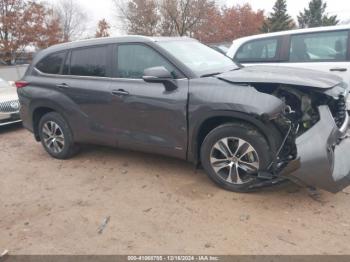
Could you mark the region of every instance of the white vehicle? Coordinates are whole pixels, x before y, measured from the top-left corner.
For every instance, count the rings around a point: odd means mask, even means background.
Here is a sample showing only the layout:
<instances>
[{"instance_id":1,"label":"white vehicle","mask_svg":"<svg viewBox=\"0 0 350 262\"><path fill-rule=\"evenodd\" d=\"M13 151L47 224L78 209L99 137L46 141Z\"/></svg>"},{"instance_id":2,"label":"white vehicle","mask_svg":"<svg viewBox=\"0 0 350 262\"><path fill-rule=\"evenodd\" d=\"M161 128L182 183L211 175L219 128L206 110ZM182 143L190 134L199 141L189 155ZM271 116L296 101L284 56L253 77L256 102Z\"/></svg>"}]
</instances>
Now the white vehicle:
<instances>
[{"instance_id":1,"label":"white vehicle","mask_svg":"<svg viewBox=\"0 0 350 262\"><path fill-rule=\"evenodd\" d=\"M17 123L21 121L19 113L20 106L16 88L14 86L10 85L10 83L0 78L0 127L6 125Z\"/></svg>"},{"instance_id":2,"label":"white vehicle","mask_svg":"<svg viewBox=\"0 0 350 262\"><path fill-rule=\"evenodd\" d=\"M283 66L305 68L323 71L330 72L342 77L350 85L350 25L344 25L342 26L334 26L294 30L257 35L238 39L234 41L227 54L229 57L233 58L236 62L246 66L267 64L275 66Z\"/></svg>"}]
</instances>

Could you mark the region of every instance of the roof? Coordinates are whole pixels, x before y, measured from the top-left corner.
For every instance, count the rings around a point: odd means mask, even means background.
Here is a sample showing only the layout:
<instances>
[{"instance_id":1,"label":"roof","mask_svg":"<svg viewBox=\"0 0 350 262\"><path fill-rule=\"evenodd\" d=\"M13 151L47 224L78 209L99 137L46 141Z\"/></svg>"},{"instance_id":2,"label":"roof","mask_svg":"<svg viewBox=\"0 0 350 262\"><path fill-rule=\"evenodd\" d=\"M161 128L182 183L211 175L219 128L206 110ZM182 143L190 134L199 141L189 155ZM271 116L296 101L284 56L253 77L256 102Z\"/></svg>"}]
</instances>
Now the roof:
<instances>
[{"instance_id":1,"label":"roof","mask_svg":"<svg viewBox=\"0 0 350 262\"><path fill-rule=\"evenodd\" d=\"M243 42L259 38L265 38L277 36L281 36L289 34L300 34L305 33L322 32L340 30L350 30L350 24L346 25L330 26L301 29L290 30L277 32L261 34L245 37L240 38L233 41L234 42L239 41Z\"/></svg>"},{"instance_id":2,"label":"roof","mask_svg":"<svg viewBox=\"0 0 350 262\"><path fill-rule=\"evenodd\" d=\"M279 36L288 35L299 34L308 33L325 32L329 31L346 30L350 30L350 24L346 25L330 26L301 29L290 30L277 32L260 34L240 38L233 40L233 43L230 49L227 54L229 57L233 57L237 50L242 44L247 42L251 40L260 39Z\"/></svg>"},{"instance_id":3,"label":"roof","mask_svg":"<svg viewBox=\"0 0 350 262\"><path fill-rule=\"evenodd\" d=\"M50 47L46 49L45 50L45 51L52 52L73 48L83 47L88 46L108 44L119 43L130 43L135 42L140 43L155 42L176 41L191 40L195 40L187 37L152 37L136 35L128 35L126 36L112 37L98 38L82 40L75 41L56 45Z\"/></svg>"},{"instance_id":4,"label":"roof","mask_svg":"<svg viewBox=\"0 0 350 262\"><path fill-rule=\"evenodd\" d=\"M123 43L142 43L174 41L198 41L192 38L184 37L152 37L136 35L126 35L128 36L110 37L98 38L82 40L59 44L52 46L37 53L33 60L34 64L45 56L49 54L75 48L91 46L108 44Z\"/></svg>"}]
</instances>

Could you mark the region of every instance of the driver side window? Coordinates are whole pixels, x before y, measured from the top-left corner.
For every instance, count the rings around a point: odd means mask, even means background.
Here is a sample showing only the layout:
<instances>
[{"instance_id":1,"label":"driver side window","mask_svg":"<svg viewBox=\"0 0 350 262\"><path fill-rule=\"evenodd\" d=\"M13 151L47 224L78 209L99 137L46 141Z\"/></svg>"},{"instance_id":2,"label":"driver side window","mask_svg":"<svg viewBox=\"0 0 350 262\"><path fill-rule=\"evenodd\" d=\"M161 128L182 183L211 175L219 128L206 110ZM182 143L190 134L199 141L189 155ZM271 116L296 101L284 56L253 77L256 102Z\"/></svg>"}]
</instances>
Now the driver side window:
<instances>
[{"instance_id":1,"label":"driver side window","mask_svg":"<svg viewBox=\"0 0 350 262\"><path fill-rule=\"evenodd\" d=\"M118 46L117 67L117 75L119 78L140 79L143 77L144 70L148 68L153 67L164 66L172 74L174 78L178 78L177 72L174 66L173 66L164 58L158 53L154 50L149 47L143 45L137 44L125 44Z\"/></svg>"}]
</instances>

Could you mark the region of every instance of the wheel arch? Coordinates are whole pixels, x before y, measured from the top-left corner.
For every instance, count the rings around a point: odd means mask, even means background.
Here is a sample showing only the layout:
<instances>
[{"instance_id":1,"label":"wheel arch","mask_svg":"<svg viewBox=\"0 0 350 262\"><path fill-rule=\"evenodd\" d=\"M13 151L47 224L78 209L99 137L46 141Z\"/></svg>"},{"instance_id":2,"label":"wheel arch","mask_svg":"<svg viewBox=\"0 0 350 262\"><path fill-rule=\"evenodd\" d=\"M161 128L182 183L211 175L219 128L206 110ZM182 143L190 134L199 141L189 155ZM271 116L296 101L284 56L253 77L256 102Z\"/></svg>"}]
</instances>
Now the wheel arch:
<instances>
[{"instance_id":1,"label":"wheel arch","mask_svg":"<svg viewBox=\"0 0 350 262\"><path fill-rule=\"evenodd\" d=\"M31 113L33 126L33 130L35 139L39 142L40 140L39 131L39 127L40 119L46 114L51 112L55 112L59 114L63 117L70 128L71 128L66 116L65 117L64 111L60 109L60 107L53 103L41 102L36 102L32 107Z\"/></svg>"},{"instance_id":2,"label":"wheel arch","mask_svg":"<svg viewBox=\"0 0 350 262\"><path fill-rule=\"evenodd\" d=\"M228 123L236 122L245 123L252 126L258 130L266 139L270 147L273 154L276 154L276 148L278 143L274 137L281 135L277 128L270 122L265 122L261 120L256 116L249 115L244 113L236 112L230 112L224 111L222 112L217 112L206 117L201 120L192 130L191 134L192 134L190 146L188 156L188 160L198 165L200 162L200 152L201 146L206 136L214 129L221 125Z\"/></svg>"}]
</instances>

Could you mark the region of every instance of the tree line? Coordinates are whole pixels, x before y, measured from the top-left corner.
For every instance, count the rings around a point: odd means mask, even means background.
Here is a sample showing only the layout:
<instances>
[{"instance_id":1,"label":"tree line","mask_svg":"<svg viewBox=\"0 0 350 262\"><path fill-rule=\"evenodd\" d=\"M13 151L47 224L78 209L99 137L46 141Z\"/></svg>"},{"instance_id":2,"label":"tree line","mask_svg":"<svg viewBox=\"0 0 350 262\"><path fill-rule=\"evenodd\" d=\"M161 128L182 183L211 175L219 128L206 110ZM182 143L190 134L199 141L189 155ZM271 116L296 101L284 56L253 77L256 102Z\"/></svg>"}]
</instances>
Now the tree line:
<instances>
[{"instance_id":1,"label":"tree line","mask_svg":"<svg viewBox=\"0 0 350 262\"><path fill-rule=\"evenodd\" d=\"M18 57L25 52L25 49L42 49L58 43L66 42L83 38L87 30L87 25L88 17L84 9L74 0L58 0L52 5L30 0L0 0L0 62L4 64L11 64L15 62ZM110 28L108 24L105 20L101 20L97 27L95 36L100 37L109 36L106 32Z\"/></svg>"},{"instance_id":2,"label":"tree line","mask_svg":"<svg viewBox=\"0 0 350 262\"><path fill-rule=\"evenodd\" d=\"M302 28L335 25L339 23L337 16L328 16L327 11L327 4L321 0L311 0L308 6L298 14L297 23L288 13L286 0L276 0L272 12L266 15L263 10L254 11L250 4L236 5L230 7L217 5L215 0L113 0L117 13L117 21L126 33L150 36L188 36L193 37L205 43L212 43L229 42L237 38L264 32L273 32L298 28ZM96 26L96 35L87 35L87 27L88 17L83 7L78 4L76 0L58 0L52 5L34 0L0 0L0 58L2 63L11 64L29 47L40 49L56 44L89 37L106 37L110 35L111 25L104 19L100 20Z\"/></svg>"},{"instance_id":3,"label":"tree line","mask_svg":"<svg viewBox=\"0 0 350 262\"><path fill-rule=\"evenodd\" d=\"M131 34L170 36L189 36L194 37L204 42L215 43L229 41L241 37L258 33L273 32L298 28L302 28L335 25L339 23L337 16L329 16L326 10L328 5L322 0L311 0L307 8L300 12L297 19L298 24L294 20L288 13L286 0L277 0L273 7L273 11L266 16L263 10L254 11L249 4L241 5L235 5L231 7L223 6L219 6L212 0L114 0L115 6L118 8L121 20L125 26L125 30Z\"/></svg>"}]
</instances>

